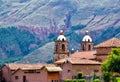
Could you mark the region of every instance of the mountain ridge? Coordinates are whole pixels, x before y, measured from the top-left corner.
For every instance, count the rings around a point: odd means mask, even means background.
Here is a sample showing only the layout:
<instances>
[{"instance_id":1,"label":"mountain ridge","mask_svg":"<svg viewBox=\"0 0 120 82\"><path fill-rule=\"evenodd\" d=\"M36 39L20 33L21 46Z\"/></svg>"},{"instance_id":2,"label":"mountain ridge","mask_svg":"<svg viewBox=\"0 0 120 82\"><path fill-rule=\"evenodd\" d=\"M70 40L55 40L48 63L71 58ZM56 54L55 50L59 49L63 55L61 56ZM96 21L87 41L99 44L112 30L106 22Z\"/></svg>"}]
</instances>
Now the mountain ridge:
<instances>
[{"instance_id":1,"label":"mountain ridge","mask_svg":"<svg viewBox=\"0 0 120 82\"><path fill-rule=\"evenodd\" d=\"M13 46L14 41L15 43L16 48L20 54L25 47L26 52L28 50L27 54L25 52L21 55L25 55L29 54L36 49L41 47L50 42L54 41L59 34L60 29L64 30L65 34L65 36L69 39L69 43L71 43L70 47L69 45L69 49L70 51L73 46L76 50L80 50L80 44L79 44L83 36L85 31L88 30L95 43L96 44L113 37L118 37L119 39L120 33L120 14L120 1L118 0L113 0L115 1L109 0L60 0L1 0L0 3L0 29L4 28L4 29L8 30L10 26L19 27L17 30L21 31L18 29L25 30L28 32L24 35L20 34L19 38L20 37L26 37L26 34L34 36L36 38L30 38L30 42L24 39L25 41L23 42L24 46L20 47L19 48L21 42L18 43L17 39L13 38L14 39L10 39ZM10 54L6 51L7 49L8 48L1 46L2 49L0 50L3 54L0 54L1 57L6 57ZM16 50L12 48L11 47L9 42L7 42L9 48L13 49L14 51L8 50L9 52L13 53ZM12 32L5 33L1 31L2 35L2 36L6 36L7 33L7 35ZM28 45L34 49L29 49ZM15 37L13 33L11 37ZM4 40L5 40L9 37L5 37ZM14 54L15 56L18 54ZM47 60L44 61L48 62ZM47 54L46 57L48 56Z\"/></svg>"}]
</instances>

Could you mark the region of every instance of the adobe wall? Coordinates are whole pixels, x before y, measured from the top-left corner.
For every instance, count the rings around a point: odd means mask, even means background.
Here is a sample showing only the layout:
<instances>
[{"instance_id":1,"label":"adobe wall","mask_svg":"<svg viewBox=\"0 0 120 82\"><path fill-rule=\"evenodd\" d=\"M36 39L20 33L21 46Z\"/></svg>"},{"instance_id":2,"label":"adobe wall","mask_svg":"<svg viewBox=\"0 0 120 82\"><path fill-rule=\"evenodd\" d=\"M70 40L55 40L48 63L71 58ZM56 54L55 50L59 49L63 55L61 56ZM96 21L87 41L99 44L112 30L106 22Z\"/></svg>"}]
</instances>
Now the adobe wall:
<instances>
[{"instance_id":1,"label":"adobe wall","mask_svg":"<svg viewBox=\"0 0 120 82\"><path fill-rule=\"evenodd\" d=\"M63 70L64 71L60 72L60 76L61 80L70 79L72 79L72 71L71 73L72 69L72 65L69 63L65 63L60 66Z\"/></svg>"},{"instance_id":2,"label":"adobe wall","mask_svg":"<svg viewBox=\"0 0 120 82\"><path fill-rule=\"evenodd\" d=\"M48 82L51 82L51 80L58 80L59 82L60 78L59 72L48 72Z\"/></svg>"},{"instance_id":3,"label":"adobe wall","mask_svg":"<svg viewBox=\"0 0 120 82\"><path fill-rule=\"evenodd\" d=\"M2 74L4 75L2 75L4 79L8 82L11 80L11 73L10 69L6 66L3 66L2 70Z\"/></svg>"},{"instance_id":4,"label":"adobe wall","mask_svg":"<svg viewBox=\"0 0 120 82\"><path fill-rule=\"evenodd\" d=\"M97 55L104 54L110 54L112 50L112 48L97 48L96 51L97 51Z\"/></svg>"},{"instance_id":5,"label":"adobe wall","mask_svg":"<svg viewBox=\"0 0 120 82\"><path fill-rule=\"evenodd\" d=\"M72 71L72 75L73 77L77 76L77 74L80 70L83 74L83 76L89 75L89 76L93 75L94 70L99 70L97 74L100 75L101 74L101 70L100 65L89 65L83 64L85 65L72 65L72 69L73 67Z\"/></svg>"},{"instance_id":6,"label":"adobe wall","mask_svg":"<svg viewBox=\"0 0 120 82\"><path fill-rule=\"evenodd\" d=\"M103 62L108 58L108 54L104 55L99 55L99 53L96 57L96 60L102 62Z\"/></svg>"},{"instance_id":7,"label":"adobe wall","mask_svg":"<svg viewBox=\"0 0 120 82\"><path fill-rule=\"evenodd\" d=\"M24 73L24 71L20 70L18 71L13 75L12 76L12 82L23 82L23 76L26 76L26 80L29 82L47 82L47 72L43 70L40 71L40 73ZM18 79L15 79L15 76L18 76Z\"/></svg>"},{"instance_id":8,"label":"adobe wall","mask_svg":"<svg viewBox=\"0 0 120 82\"><path fill-rule=\"evenodd\" d=\"M111 53L112 49L113 48L97 48L96 51L97 51L96 56L96 60L101 62L105 61L110 53Z\"/></svg>"}]
</instances>

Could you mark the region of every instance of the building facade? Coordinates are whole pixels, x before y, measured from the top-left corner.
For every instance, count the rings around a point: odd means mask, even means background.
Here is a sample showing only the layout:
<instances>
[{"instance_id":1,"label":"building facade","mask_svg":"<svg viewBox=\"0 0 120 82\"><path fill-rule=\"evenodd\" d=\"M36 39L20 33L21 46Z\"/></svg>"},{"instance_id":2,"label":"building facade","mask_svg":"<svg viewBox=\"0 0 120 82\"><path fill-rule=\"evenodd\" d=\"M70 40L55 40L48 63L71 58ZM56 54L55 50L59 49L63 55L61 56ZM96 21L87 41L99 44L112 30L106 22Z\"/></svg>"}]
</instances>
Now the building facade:
<instances>
[{"instance_id":1,"label":"building facade","mask_svg":"<svg viewBox=\"0 0 120 82\"><path fill-rule=\"evenodd\" d=\"M59 67L54 66L56 65L51 65L35 64L7 64L3 66L2 69L3 77L1 78L4 78L5 82L60 82L60 76L59 72L63 70Z\"/></svg>"},{"instance_id":2,"label":"building facade","mask_svg":"<svg viewBox=\"0 0 120 82\"><path fill-rule=\"evenodd\" d=\"M56 63L55 61L55 64L61 67L63 71L62 70L60 76L61 82L64 82L64 80L69 79L76 79L77 78L77 74L78 72L82 72L83 74L83 76L93 76L94 71L96 70L99 72L96 74L100 75L101 73L100 67L101 63L96 61L89 60L85 59L73 58L68 58L66 59L57 61Z\"/></svg>"},{"instance_id":3,"label":"building facade","mask_svg":"<svg viewBox=\"0 0 120 82\"><path fill-rule=\"evenodd\" d=\"M60 72L60 78L62 82L66 79L73 79L77 76L77 72L81 71L83 74L83 76L93 76L91 75L95 72L97 72L97 75L101 75L102 71L101 73L101 63L106 60L110 53L111 53L113 47L114 48L115 48L120 46L120 40L116 38L113 38L103 42L95 46L92 45L94 44L92 39L89 35L89 33L90 32L86 31L81 43L82 50L79 52L75 52L71 54L70 55L69 57L65 58L63 58L55 62L54 63L58 66L60 66L63 70L64 71ZM93 47L96 48L94 51Z\"/></svg>"}]
</instances>

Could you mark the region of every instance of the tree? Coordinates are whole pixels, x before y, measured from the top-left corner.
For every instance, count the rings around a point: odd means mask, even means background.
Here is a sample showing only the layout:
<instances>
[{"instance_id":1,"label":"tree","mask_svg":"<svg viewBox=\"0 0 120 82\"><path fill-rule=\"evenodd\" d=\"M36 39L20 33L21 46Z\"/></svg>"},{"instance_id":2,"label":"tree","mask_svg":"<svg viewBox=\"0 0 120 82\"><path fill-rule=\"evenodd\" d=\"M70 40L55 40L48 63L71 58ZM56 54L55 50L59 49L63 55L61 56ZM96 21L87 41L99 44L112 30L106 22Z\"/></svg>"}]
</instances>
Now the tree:
<instances>
[{"instance_id":1,"label":"tree","mask_svg":"<svg viewBox=\"0 0 120 82\"><path fill-rule=\"evenodd\" d=\"M116 72L120 74L120 48L114 48L113 47L112 52L109 56L107 60L104 62L103 61L102 67L102 71L105 72Z\"/></svg>"},{"instance_id":2,"label":"tree","mask_svg":"<svg viewBox=\"0 0 120 82\"><path fill-rule=\"evenodd\" d=\"M82 79L82 72L79 72L77 73L78 79Z\"/></svg>"}]
</instances>

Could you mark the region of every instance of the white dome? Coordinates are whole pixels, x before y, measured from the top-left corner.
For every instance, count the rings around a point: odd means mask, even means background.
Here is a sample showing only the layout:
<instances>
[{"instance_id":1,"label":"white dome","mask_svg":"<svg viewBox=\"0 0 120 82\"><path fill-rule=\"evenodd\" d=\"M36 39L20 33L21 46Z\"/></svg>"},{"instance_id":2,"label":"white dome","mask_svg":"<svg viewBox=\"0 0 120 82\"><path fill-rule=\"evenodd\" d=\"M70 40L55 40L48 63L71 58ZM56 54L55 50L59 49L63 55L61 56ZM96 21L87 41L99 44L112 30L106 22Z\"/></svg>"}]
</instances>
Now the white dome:
<instances>
[{"instance_id":1,"label":"white dome","mask_svg":"<svg viewBox=\"0 0 120 82\"><path fill-rule=\"evenodd\" d=\"M64 41L66 40L66 37L63 35L59 35L57 39L57 40Z\"/></svg>"},{"instance_id":2,"label":"white dome","mask_svg":"<svg viewBox=\"0 0 120 82\"><path fill-rule=\"evenodd\" d=\"M82 40L84 42L92 42L92 38L88 35L85 35Z\"/></svg>"}]
</instances>

